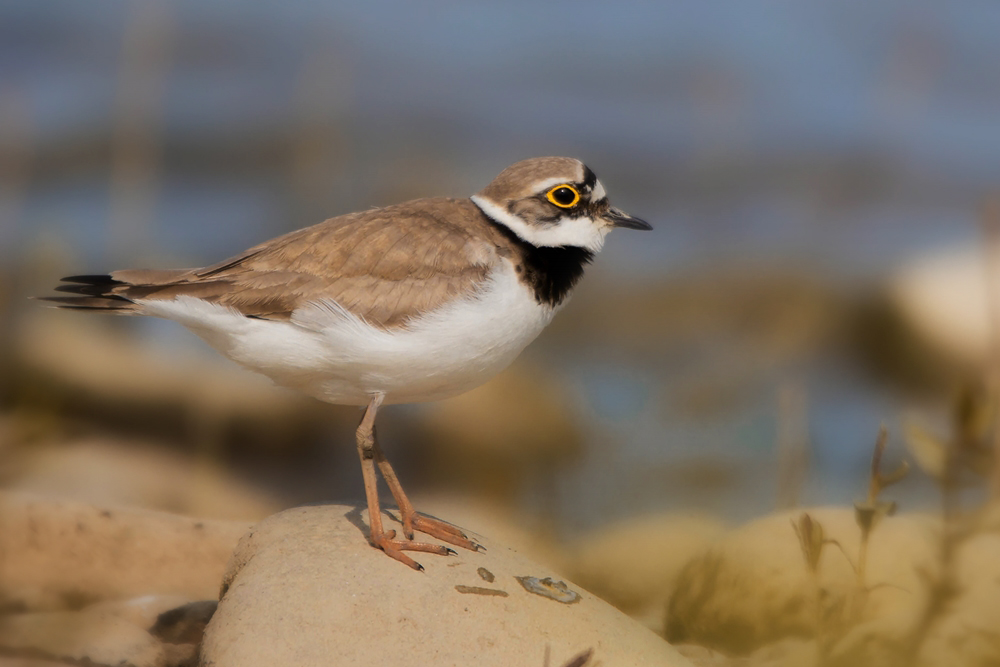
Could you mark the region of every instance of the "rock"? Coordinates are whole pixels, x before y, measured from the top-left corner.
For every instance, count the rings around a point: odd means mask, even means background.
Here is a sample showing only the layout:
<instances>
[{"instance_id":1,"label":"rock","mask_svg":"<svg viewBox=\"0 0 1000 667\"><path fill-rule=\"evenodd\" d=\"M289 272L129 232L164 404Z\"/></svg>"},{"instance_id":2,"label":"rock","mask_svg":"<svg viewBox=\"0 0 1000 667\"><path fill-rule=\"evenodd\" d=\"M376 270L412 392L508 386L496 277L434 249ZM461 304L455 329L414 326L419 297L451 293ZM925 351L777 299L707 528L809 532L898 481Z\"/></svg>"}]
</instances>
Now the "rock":
<instances>
[{"instance_id":1,"label":"rock","mask_svg":"<svg viewBox=\"0 0 1000 667\"><path fill-rule=\"evenodd\" d=\"M162 343L141 340L113 318L81 317L79 313L40 308L18 322L12 356L11 389L24 395L28 405L40 395L46 398L38 407L48 411L56 404L61 414L161 437L172 437L187 443L227 444L242 451L257 449L268 451L300 449L339 422L353 425L355 418L352 410L343 410L271 384L267 378L244 370L218 355L164 349ZM178 330L177 336L191 335Z\"/></svg>"},{"instance_id":2,"label":"rock","mask_svg":"<svg viewBox=\"0 0 1000 667\"><path fill-rule=\"evenodd\" d=\"M11 454L8 465L13 469L6 486L9 490L31 493L103 506L113 505L162 510L203 518L259 520L281 509L281 504L263 492L237 479L210 461L198 459L194 456L141 442L90 436L80 440L43 446L36 445Z\"/></svg>"},{"instance_id":3,"label":"rock","mask_svg":"<svg viewBox=\"0 0 1000 667\"><path fill-rule=\"evenodd\" d=\"M434 516L446 516L451 521L475 533L489 535L494 540L538 563L546 566L560 574L567 574L568 557L565 548L552 538L552 531L546 529L546 525L536 517L524 516L512 508L475 496L440 493L414 495L415 507Z\"/></svg>"},{"instance_id":4,"label":"rock","mask_svg":"<svg viewBox=\"0 0 1000 667\"><path fill-rule=\"evenodd\" d=\"M241 540L225 575L222 600L206 631L202 652L203 664L219 667L339 665L390 665L397 667L434 665L543 665L547 654L552 666L560 666L592 648L594 665L691 665L667 643L617 610L571 582L554 581L552 572L485 537L474 535L487 549L486 553L463 551L455 556L415 555L427 570L418 573L368 545L361 511L344 505L289 509L260 523Z\"/></svg>"},{"instance_id":5,"label":"rock","mask_svg":"<svg viewBox=\"0 0 1000 667\"><path fill-rule=\"evenodd\" d=\"M759 648L744 661L736 663L740 667L818 667L822 664L816 640L807 640L799 638L788 638ZM885 667L883 663L871 662L865 662L859 664Z\"/></svg>"},{"instance_id":6,"label":"rock","mask_svg":"<svg viewBox=\"0 0 1000 667\"><path fill-rule=\"evenodd\" d=\"M680 571L691 558L724 532L724 524L716 518L688 514L664 513L632 518L600 529L577 540L567 551L573 555L566 571L574 580L635 618L648 619L649 625L659 632L663 630L663 610Z\"/></svg>"},{"instance_id":7,"label":"rock","mask_svg":"<svg viewBox=\"0 0 1000 667\"><path fill-rule=\"evenodd\" d=\"M145 626L149 628L150 634L166 642L176 644L193 644L200 647L202 642L205 628L217 609L218 602L215 600L189 602L182 606L173 608L159 614L154 624Z\"/></svg>"},{"instance_id":8,"label":"rock","mask_svg":"<svg viewBox=\"0 0 1000 667\"><path fill-rule=\"evenodd\" d=\"M675 647L681 655L688 659L697 667L730 667L733 663L732 659L721 653L708 648L693 644L674 644Z\"/></svg>"},{"instance_id":9,"label":"rock","mask_svg":"<svg viewBox=\"0 0 1000 667\"><path fill-rule=\"evenodd\" d=\"M678 651L698 667L817 667L821 665L816 641L792 638L763 646L747 656L732 656L694 644L675 644ZM884 663L859 663L865 665L875 665L887 667Z\"/></svg>"},{"instance_id":10,"label":"rock","mask_svg":"<svg viewBox=\"0 0 1000 667\"><path fill-rule=\"evenodd\" d=\"M959 547L956 556L955 576L957 585L957 597L948 603L942 614L931 626L919 653L922 666L947 667L957 664L970 667L988 667L1000 664L1000 533L983 533L973 537Z\"/></svg>"},{"instance_id":11,"label":"rock","mask_svg":"<svg viewBox=\"0 0 1000 667\"><path fill-rule=\"evenodd\" d=\"M791 522L802 514L802 509L764 517L731 532L693 558L682 571L669 602L666 636L670 642L691 642L732 653L747 654L767 644L792 637L814 637L820 629L816 585L806 566L804 556ZM915 609L919 609L927 595L921 572L934 573L939 533L937 521L917 515L885 518L872 533L867 561L867 583L871 591L862 605L856 575L845 553L856 562L861 534L854 520L853 508L821 508L807 510L810 516L822 526L826 539L836 541L844 550L829 542L824 546L819 567L819 587L823 596L824 619L822 628L825 634L836 634L853 625L879 619L880 623L899 628L909 627Z\"/></svg>"},{"instance_id":12,"label":"rock","mask_svg":"<svg viewBox=\"0 0 1000 667\"><path fill-rule=\"evenodd\" d=\"M889 284L888 297L903 319L920 338L950 360L968 366L980 366L989 356L991 333L986 259L987 254L979 244L965 247L957 247L913 260L899 269ZM995 256L1000 249L995 249L991 261L996 262L999 258Z\"/></svg>"},{"instance_id":13,"label":"rock","mask_svg":"<svg viewBox=\"0 0 1000 667\"><path fill-rule=\"evenodd\" d=\"M135 667L167 667L191 664L199 652L197 642L184 642L161 639L148 631L158 618L176 607L178 599L171 596L146 596L134 600L98 604L76 611L36 612L0 616L0 652L31 655L70 661L75 664L128 665Z\"/></svg>"},{"instance_id":14,"label":"rock","mask_svg":"<svg viewBox=\"0 0 1000 667\"><path fill-rule=\"evenodd\" d=\"M215 599L228 557L250 523L195 519L151 511L96 507L5 492L0 494L0 610L40 611L74 609L102 600L127 599L148 594L178 595L190 600Z\"/></svg>"}]
</instances>

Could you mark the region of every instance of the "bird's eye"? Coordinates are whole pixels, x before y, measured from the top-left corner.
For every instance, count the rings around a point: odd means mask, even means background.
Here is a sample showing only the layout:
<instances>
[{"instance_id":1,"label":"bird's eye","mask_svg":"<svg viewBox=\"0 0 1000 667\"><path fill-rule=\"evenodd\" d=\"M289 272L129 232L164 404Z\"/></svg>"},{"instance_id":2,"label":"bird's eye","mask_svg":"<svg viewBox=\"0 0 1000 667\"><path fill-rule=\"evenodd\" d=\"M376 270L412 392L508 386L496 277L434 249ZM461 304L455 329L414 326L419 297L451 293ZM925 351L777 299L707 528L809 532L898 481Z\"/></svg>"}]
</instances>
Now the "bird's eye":
<instances>
[{"instance_id":1,"label":"bird's eye","mask_svg":"<svg viewBox=\"0 0 1000 667\"><path fill-rule=\"evenodd\" d=\"M546 198L552 203L561 208L570 208L576 205L580 200L580 194L575 188L567 184L563 184L551 188L546 194Z\"/></svg>"}]
</instances>

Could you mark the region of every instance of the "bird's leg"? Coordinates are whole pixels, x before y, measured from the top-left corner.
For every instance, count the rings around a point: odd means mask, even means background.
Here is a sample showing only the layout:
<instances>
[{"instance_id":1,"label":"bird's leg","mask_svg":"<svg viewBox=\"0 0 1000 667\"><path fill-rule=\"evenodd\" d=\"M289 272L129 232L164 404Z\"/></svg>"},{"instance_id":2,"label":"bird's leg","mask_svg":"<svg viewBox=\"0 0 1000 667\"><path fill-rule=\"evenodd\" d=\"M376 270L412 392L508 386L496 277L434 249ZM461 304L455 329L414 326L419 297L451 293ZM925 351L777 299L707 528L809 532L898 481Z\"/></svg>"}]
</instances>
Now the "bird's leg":
<instances>
[{"instance_id":1,"label":"bird's leg","mask_svg":"<svg viewBox=\"0 0 1000 667\"><path fill-rule=\"evenodd\" d=\"M415 530L425 533L456 546L472 550L481 550L481 546L472 541L457 527L441 520L432 518L416 512L404 491L394 471L377 442L373 438L373 447L375 461L395 500L400 511L404 535L409 539L413 539Z\"/></svg>"},{"instance_id":2,"label":"bird's leg","mask_svg":"<svg viewBox=\"0 0 1000 667\"><path fill-rule=\"evenodd\" d=\"M358 449L362 470L368 508L372 544L382 550L391 557L417 570L424 570L421 565L403 553L404 550L420 551L442 555L454 554L454 551L442 545L395 539L395 531L385 531L383 527L377 488L375 461L377 448L374 429L374 423L377 410L383 399L383 395L375 395L369 403L356 433Z\"/></svg>"}]
</instances>

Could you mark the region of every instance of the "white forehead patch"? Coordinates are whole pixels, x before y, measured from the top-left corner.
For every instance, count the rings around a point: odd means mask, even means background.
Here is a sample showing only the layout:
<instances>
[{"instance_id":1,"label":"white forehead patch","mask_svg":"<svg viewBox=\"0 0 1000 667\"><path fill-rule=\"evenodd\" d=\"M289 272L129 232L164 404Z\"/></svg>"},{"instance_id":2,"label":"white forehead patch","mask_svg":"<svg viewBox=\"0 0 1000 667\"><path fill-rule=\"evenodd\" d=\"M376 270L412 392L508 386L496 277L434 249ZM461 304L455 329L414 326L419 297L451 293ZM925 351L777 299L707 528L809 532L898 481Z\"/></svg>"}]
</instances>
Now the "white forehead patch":
<instances>
[{"instance_id":1,"label":"white forehead patch","mask_svg":"<svg viewBox=\"0 0 1000 667\"><path fill-rule=\"evenodd\" d=\"M535 192L543 192L554 186L573 182L573 179L569 179L562 177L552 177L536 183L535 188L534 187Z\"/></svg>"},{"instance_id":2,"label":"white forehead patch","mask_svg":"<svg viewBox=\"0 0 1000 667\"><path fill-rule=\"evenodd\" d=\"M551 178L538 182L535 186L535 192L543 192L554 186L572 182L571 179L561 178ZM590 201L594 202L599 201L607 196L605 189L601 182L597 180L590 194Z\"/></svg>"}]
</instances>

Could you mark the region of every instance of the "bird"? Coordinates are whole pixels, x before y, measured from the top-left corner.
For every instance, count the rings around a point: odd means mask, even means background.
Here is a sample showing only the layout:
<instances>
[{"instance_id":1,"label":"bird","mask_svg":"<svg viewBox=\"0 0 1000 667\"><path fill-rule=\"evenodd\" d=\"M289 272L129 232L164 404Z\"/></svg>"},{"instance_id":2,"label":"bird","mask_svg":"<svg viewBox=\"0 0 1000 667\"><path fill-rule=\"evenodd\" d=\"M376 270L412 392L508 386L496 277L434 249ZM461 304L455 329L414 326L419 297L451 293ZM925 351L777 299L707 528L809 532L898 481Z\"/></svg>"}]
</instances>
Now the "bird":
<instances>
[{"instance_id":1,"label":"bird","mask_svg":"<svg viewBox=\"0 0 1000 667\"><path fill-rule=\"evenodd\" d=\"M330 403L360 406L364 412L355 434L367 502L370 544L413 569L424 568L404 552L455 554L448 546L415 539L418 531L451 545L476 551L482 548L456 526L416 511L376 439L375 419L382 405L434 401L459 394L482 384L509 365L563 306L612 229L652 230L651 225L610 205L604 186L582 161L564 156L525 159L506 168L480 192L468 198L426 198L347 214L268 240L220 263L193 269L131 269L63 278L56 291L72 295L42 297L59 307L113 314L154 316L179 322L229 359L282 385ZM378 471L398 505L403 537L383 526L377 484Z\"/></svg>"}]
</instances>

